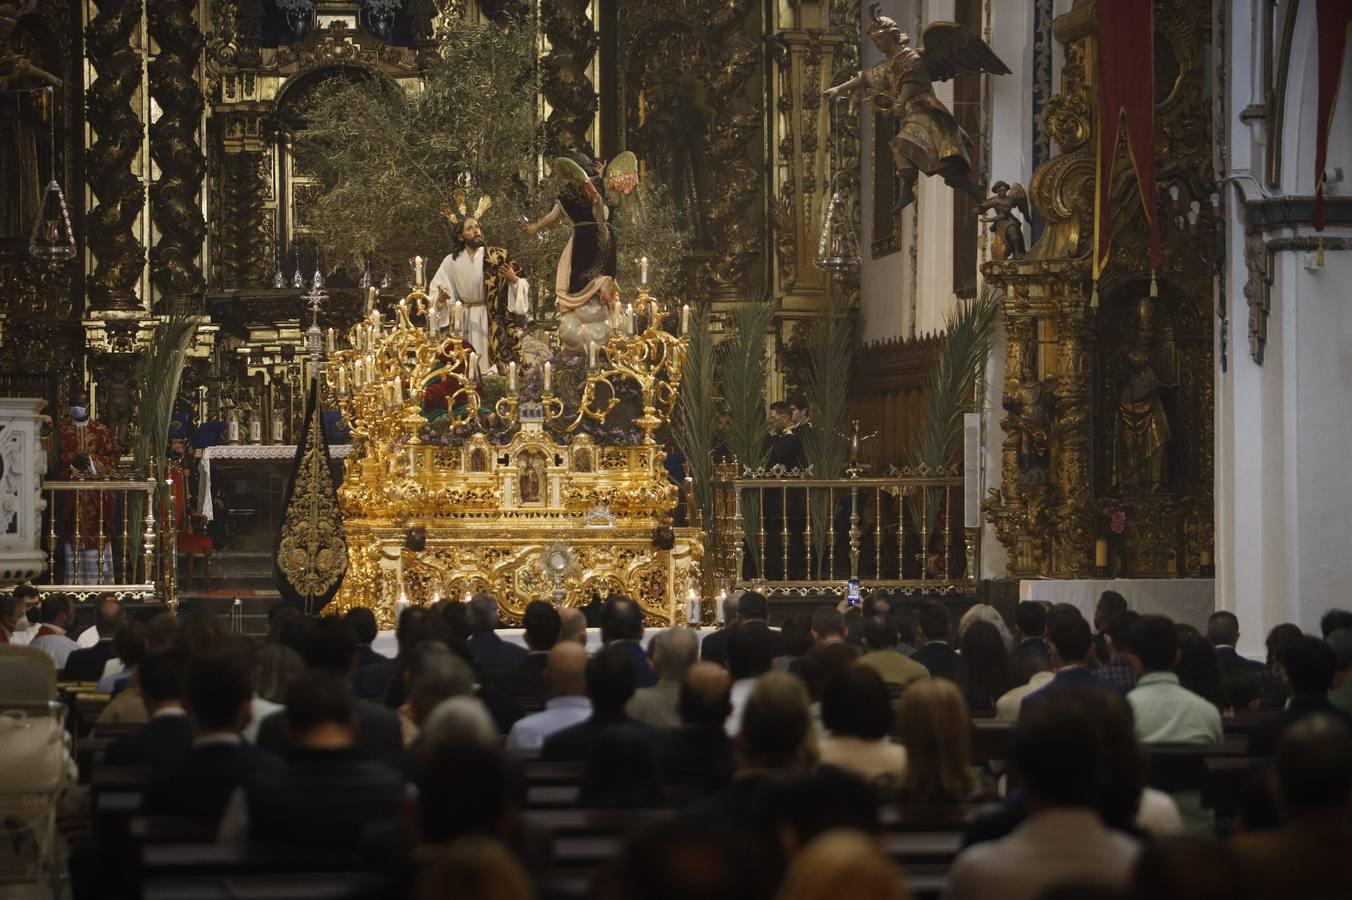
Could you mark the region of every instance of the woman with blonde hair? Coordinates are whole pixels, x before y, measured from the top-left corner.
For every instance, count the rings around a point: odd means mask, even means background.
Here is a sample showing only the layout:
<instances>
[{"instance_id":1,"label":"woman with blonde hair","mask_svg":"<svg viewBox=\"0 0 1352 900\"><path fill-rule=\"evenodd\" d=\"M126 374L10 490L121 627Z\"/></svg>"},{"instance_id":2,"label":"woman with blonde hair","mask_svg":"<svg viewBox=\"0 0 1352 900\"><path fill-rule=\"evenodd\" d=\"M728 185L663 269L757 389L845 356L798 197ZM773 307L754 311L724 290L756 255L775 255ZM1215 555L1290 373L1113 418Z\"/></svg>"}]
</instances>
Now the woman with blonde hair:
<instances>
[{"instance_id":1,"label":"woman with blonde hair","mask_svg":"<svg viewBox=\"0 0 1352 900\"><path fill-rule=\"evenodd\" d=\"M536 892L516 857L501 843L485 837L465 837L445 845L426 848L418 852L417 859L424 864L415 895L418 900L535 900Z\"/></svg>"},{"instance_id":2,"label":"woman with blonde hair","mask_svg":"<svg viewBox=\"0 0 1352 900\"><path fill-rule=\"evenodd\" d=\"M897 712L897 736L907 752L907 768L900 791L900 802L924 806L936 806L969 802L980 785L971 767L971 726L969 712L961 691L956 684L946 679L931 678L914 682L903 693Z\"/></svg>"},{"instance_id":3,"label":"woman with blonde hair","mask_svg":"<svg viewBox=\"0 0 1352 900\"><path fill-rule=\"evenodd\" d=\"M833 830L814 838L793 861L777 896L777 900L909 900L911 895L900 868L884 855L876 841L862 832L847 830Z\"/></svg>"}]
</instances>

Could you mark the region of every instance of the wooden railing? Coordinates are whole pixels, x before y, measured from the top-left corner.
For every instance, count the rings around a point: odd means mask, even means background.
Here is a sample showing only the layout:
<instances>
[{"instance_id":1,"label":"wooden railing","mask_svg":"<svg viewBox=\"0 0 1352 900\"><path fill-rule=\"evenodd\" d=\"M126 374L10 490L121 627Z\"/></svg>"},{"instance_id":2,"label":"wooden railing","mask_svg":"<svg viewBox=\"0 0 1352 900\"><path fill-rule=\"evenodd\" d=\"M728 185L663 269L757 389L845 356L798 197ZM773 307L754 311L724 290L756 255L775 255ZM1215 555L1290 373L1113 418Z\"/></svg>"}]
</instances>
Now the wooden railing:
<instances>
[{"instance_id":1,"label":"wooden railing","mask_svg":"<svg viewBox=\"0 0 1352 900\"><path fill-rule=\"evenodd\" d=\"M705 557L719 579L777 595L843 593L847 579L858 578L864 586L914 592L954 592L969 589L975 578L975 531L962 528L964 479L958 466L941 471L904 469L888 475L822 479L780 469L737 472L733 463L717 467L714 495L715 537Z\"/></svg>"},{"instance_id":2,"label":"wooden railing","mask_svg":"<svg viewBox=\"0 0 1352 900\"><path fill-rule=\"evenodd\" d=\"M125 600L146 601L156 596L158 583L172 576L172 564L161 572L160 559L174 560L173 546L159 547L161 540L173 542L172 526L160 532L155 515L156 483L150 480L99 479L77 480L42 480L49 516L47 543L50 584L38 585L41 591L68 593L82 599L92 594L110 592ZM94 549L80 551L92 541ZM139 538L140 550L133 552Z\"/></svg>"}]
</instances>

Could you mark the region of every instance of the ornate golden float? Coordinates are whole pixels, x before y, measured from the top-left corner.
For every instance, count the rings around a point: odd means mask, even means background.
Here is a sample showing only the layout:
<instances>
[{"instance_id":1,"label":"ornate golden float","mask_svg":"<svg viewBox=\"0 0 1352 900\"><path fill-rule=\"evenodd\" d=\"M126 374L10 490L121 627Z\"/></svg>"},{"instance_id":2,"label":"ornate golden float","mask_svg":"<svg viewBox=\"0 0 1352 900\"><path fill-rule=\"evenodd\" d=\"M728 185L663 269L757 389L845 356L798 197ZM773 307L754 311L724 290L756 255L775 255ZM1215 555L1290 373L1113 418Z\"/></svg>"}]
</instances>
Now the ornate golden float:
<instances>
[{"instance_id":1,"label":"ornate golden float","mask_svg":"<svg viewBox=\"0 0 1352 900\"><path fill-rule=\"evenodd\" d=\"M354 447L339 494L349 548L349 572L334 602L335 608L371 607L382 627L391 627L402 604L426 604L484 590L497 595L504 620L519 621L532 599L579 606L595 593L621 592L637 600L651 624L685 622L688 596L698 588L702 547L697 529L670 528L678 494L664 467L665 453L652 434L668 422L678 393L687 340L664 329L665 308L643 287L632 305L616 314L608 342L586 353L508 369L506 375L479 375L473 350L460 334L414 323L426 317L426 296L420 287L399 302L390 323L374 308L348 334L350 348L331 353L324 380L353 433ZM621 442L587 434L589 424L616 424L629 425L630 439ZM431 393L446 399L446 417L428 421Z\"/></svg>"}]
</instances>

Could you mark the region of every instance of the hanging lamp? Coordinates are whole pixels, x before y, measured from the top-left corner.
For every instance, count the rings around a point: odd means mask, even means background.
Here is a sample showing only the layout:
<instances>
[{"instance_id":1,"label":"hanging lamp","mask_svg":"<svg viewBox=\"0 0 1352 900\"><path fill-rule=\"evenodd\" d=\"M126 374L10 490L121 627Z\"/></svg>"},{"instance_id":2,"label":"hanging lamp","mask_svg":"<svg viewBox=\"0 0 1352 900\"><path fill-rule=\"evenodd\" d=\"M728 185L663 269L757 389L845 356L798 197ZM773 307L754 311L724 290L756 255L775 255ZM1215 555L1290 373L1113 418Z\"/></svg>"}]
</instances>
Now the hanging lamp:
<instances>
[{"instance_id":1,"label":"hanging lamp","mask_svg":"<svg viewBox=\"0 0 1352 900\"><path fill-rule=\"evenodd\" d=\"M53 98L54 88L48 85L45 89L44 102L49 122L50 179L43 191L39 213L31 235L28 249L31 257L51 271L55 271L78 255L78 247L75 241L65 196L57 177L55 146L55 119Z\"/></svg>"},{"instance_id":2,"label":"hanging lamp","mask_svg":"<svg viewBox=\"0 0 1352 900\"><path fill-rule=\"evenodd\" d=\"M844 168L833 170L831 181L832 194L824 213L815 263L818 268L837 274L858 271L862 262L859 252L858 236L854 225L845 188L848 182L848 174ZM839 152L841 141L838 113L833 107L831 111L833 138L830 157ZM844 97L835 99L836 103L848 100ZM828 157L828 166L833 161Z\"/></svg>"}]
</instances>

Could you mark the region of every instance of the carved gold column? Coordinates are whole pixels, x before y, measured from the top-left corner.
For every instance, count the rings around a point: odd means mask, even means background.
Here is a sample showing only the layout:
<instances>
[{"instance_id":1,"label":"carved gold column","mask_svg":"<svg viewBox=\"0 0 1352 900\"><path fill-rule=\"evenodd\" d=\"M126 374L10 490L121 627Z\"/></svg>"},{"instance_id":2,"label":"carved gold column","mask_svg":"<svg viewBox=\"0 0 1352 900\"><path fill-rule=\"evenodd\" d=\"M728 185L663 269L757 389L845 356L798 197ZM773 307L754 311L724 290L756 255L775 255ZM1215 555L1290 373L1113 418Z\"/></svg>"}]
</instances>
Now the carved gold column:
<instances>
[{"instance_id":1,"label":"carved gold column","mask_svg":"<svg viewBox=\"0 0 1352 900\"><path fill-rule=\"evenodd\" d=\"M590 134L597 107L597 99L593 83L587 72L598 46L599 41L588 13L591 0L550 0L540 4L540 25L549 48L542 60L541 91L550 108L546 121L546 152L552 157L574 149L593 154Z\"/></svg>"},{"instance_id":2,"label":"carved gold column","mask_svg":"<svg viewBox=\"0 0 1352 900\"><path fill-rule=\"evenodd\" d=\"M85 95L86 116L95 139L86 156L87 179L96 203L86 217L87 243L96 260L88 284L92 305L101 309L134 310L139 307L134 291L145 264L145 249L132 229L144 206L145 188L132 168L140 148L143 132L135 100L142 81L141 59L135 41L142 15L140 0L102 0L86 31L86 55L97 76Z\"/></svg>"},{"instance_id":3,"label":"carved gold column","mask_svg":"<svg viewBox=\"0 0 1352 900\"><path fill-rule=\"evenodd\" d=\"M1094 540L1092 505L1092 445L1089 376L1092 367L1090 330L1086 318L1086 302L1078 284L1070 285L1058 281L1051 284L1056 293L1053 299L1060 308L1058 324L1058 369L1056 397L1057 459L1054 469L1060 494L1052 564L1054 573L1063 577L1087 577L1090 573Z\"/></svg>"},{"instance_id":4,"label":"carved gold column","mask_svg":"<svg viewBox=\"0 0 1352 900\"><path fill-rule=\"evenodd\" d=\"M194 16L196 0L153 0L150 6L149 31L159 49L149 66L150 95L160 108L160 116L150 126L150 153L160 173L150 190L151 216L160 238L150 252L152 284L161 301L201 295L206 286L198 260L206 230L198 198L206 168L197 135L205 102L195 77L204 42Z\"/></svg>"}]
</instances>

